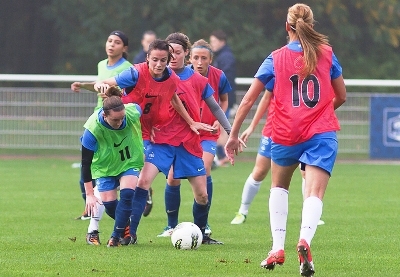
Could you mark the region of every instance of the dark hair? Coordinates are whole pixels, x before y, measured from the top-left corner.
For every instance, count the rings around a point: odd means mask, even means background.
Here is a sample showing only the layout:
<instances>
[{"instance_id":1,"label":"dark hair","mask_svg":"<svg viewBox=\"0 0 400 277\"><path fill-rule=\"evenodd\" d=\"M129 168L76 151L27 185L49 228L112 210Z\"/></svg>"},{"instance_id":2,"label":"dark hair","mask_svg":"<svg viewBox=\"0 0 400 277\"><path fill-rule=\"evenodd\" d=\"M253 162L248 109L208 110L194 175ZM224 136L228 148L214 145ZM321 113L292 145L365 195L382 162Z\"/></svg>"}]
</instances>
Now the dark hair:
<instances>
[{"instance_id":1,"label":"dark hair","mask_svg":"<svg viewBox=\"0 0 400 277\"><path fill-rule=\"evenodd\" d=\"M174 32L176 33L171 33L166 39L167 42L170 43L175 43L180 45L183 47L184 51L189 50L190 50L191 46L191 44L189 38L185 34L178 32Z\"/></svg>"},{"instance_id":2,"label":"dark hair","mask_svg":"<svg viewBox=\"0 0 400 277\"><path fill-rule=\"evenodd\" d=\"M110 114L110 110L117 112L121 111L125 109L125 107L122 101L121 97L117 96L113 96L106 98L103 102L103 110L105 115L109 115Z\"/></svg>"},{"instance_id":3,"label":"dark hair","mask_svg":"<svg viewBox=\"0 0 400 277\"><path fill-rule=\"evenodd\" d=\"M114 35L118 36L122 41L124 45L124 46L128 46L129 45L129 41L127 36L121 31L117 30L113 31L112 31L109 36Z\"/></svg>"},{"instance_id":4,"label":"dark hair","mask_svg":"<svg viewBox=\"0 0 400 277\"><path fill-rule=\"evenodd\" d=\"M112 87L109 87L105 93L105 94L107 97L116 96L122 97L122 92L119 88L115 86L110 86Z\"/></svg>"},{"instance_id":5,"label":"dark hair","mask_svg":"<svg viewBox=\"0 0 400 277\"><path fill-rule=\"evenodd\" d=\"M147 54L148 55L150 54L152 50L156 50L167 51L168 55L168 58L167 63L169 63L172 58L173 60L173 56L171 52L173 52L173 48L172 47L166 40L157 39L150 43L149 48Z\"/></svg>"},{"instance_id":6,"label":"dark hair","mask_svg":"<svg viewBox=\"0 0 400 277\"><path fill-rule=\"evenodd\" d=\"M219 40L223 41L227 41L227 36L225 32L221 30L216 30L212 32L210 36L214 36Z\"/></svg>"},{"instance_id":7,"label":"dark hair","mask_svg":"<svg viewBox=\"0 0 400 277\"><path fill-rule=\"evenodd\" d=\"M124 46L128 46L129 44L129 40L127 36L121 31L117 30L113 31L112 31L109 36L114 35L118 36L122 41ZM125 52L123 52L122 57L126 59L128 59L128 54Z\"/></svg>"}]
</instances>

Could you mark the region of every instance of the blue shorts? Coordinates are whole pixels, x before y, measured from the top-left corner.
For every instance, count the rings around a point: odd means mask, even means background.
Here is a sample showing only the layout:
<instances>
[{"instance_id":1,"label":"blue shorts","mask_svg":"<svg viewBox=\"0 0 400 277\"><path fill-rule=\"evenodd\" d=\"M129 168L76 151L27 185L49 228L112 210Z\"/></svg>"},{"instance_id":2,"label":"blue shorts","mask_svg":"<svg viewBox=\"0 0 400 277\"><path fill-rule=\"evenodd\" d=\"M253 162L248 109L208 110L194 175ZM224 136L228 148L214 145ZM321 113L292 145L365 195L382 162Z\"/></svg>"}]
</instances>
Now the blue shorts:
<instances>
[{"instance_id":1,"label":"blue shorts","mask_svg":"<svg viewBox=\"0 0 400 277\"><path fill-rule=\"evenodd\" d=\"M216 141L208 140L204 140L200 142L203 150L203 152L207 152L210 153L215 156L216 154L216 149L217 145Z\"/></svg>"},{"instance_id":2,"label":"blue shorts","mask_svg":"<svg viewBox=\"0 0 400 277\"><path fill-rule=\"evenodd\" d=\"M143 140L144 152L145 154L146 152L146 150L150 144L150 141L148 140Z\"/></svg>"},{"instance_id":3,"label":"blue shorts","mask_svg":"<svg viewBox=\"0 0 400 277\"><path fill-rule=\"evenodd\" d=\"M262 136L260 140L260 142L258 150L258 154L267 158L271 158L271 138L269 137Z\"/></svg>"},{"instance_id":4,"label":"blue shorts","mask_svg":"<svg viewBox=\"0 0 400 277\"><path fill-rule=\"evenodd\" d=\"M173 146L166 144L155 144L151 143L148 147L145 154L145 162L149 162L156 166L160 172L167 176L172 165L174 169L173 177L176 179L181 179L191 177L206 175L206 172L202 158L197 157L188 152L183 146L182 144L178 146Z\"/></svg>"},{"instance_id":5,"label":"blue shorts","mask_svg":"<svg viewBox=\"0 0 400 277\"><path fill-rule=\"evenodd\" d=\"M95 180L97 186L100 193L101 192L110 191L115 189L120 185L119 180L122 176L132 175L138 177L139 177L140 170L135 168L133 169L129 169L126 171L122 173L117 176L107 177L102 177Z\"/></svg>"},{"instance_id":6,"label":"blue shorts","mask_svg":"<svg viewBox=\"0 0 400 277\"><path fill-rule=\"evenodd\" d=\"M323 169L331 174L337 154L338 148L338 144L336 132L327 132L325 133L317 134L315 135L307 141L291 146L285 146L272 142L271 145L271 154L273 162L281 166L289 166L300 162L309 165L315 166Z\"/></svg>"}]
</instances>

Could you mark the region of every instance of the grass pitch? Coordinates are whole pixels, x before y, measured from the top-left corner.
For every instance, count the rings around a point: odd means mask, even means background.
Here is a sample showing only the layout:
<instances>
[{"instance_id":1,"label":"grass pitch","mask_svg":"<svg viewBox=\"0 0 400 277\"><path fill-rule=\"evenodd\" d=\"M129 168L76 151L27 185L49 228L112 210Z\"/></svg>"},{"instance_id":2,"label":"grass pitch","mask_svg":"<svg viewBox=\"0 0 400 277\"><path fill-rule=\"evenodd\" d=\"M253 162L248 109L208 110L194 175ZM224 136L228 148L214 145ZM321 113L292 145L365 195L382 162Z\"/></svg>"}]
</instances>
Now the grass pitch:
<instances>
[{"instance_id":1,"label":"grass pitch","mask_svg":"<svg viewBox=\"0 0 400 277\"><path fill-rule=\"evenodd\" d=\"M299 232L302 199L300 174L296 172L293 178L289 198L289 213L287 231L285 264L271 272L259 267L260 262L266 257L271 245L268 214L268 202L270 179L268 175L251 207L247 221L242 225L229 225L239 207L243 185L253 166L253 162L239 162L233 167L219 168L212 172L214 183L214 195L209 220L214 238L223 241L225 245L204 245L195 251L182 251L174 249L169 238L156 238L166 224L166 216L164 210L164 194L165 178L160 174L154 184L154 207L152 213L141 221L138 232L138 245L108 249L105 244L111 233L113 221L105 215L100 224L100 237L103 245L98 247L87 245L85 239L88 222L72 219L82 213L83 205L78 185L79 170L70 165L79 160L37 158L33 159L0 159L0 186L1 190L0 205L0 276L299 276L296 248ZM335 167L324 201L323 218L326 224L319 227L311 245L316 271L315 276L360 276L400 276L398 221L399 203L399 165L348 164L338 163ZM193 199L188 181L183 181L181 189L182 198L180 221L193 221L191 211Z\"/></svg>"}]
</instances>

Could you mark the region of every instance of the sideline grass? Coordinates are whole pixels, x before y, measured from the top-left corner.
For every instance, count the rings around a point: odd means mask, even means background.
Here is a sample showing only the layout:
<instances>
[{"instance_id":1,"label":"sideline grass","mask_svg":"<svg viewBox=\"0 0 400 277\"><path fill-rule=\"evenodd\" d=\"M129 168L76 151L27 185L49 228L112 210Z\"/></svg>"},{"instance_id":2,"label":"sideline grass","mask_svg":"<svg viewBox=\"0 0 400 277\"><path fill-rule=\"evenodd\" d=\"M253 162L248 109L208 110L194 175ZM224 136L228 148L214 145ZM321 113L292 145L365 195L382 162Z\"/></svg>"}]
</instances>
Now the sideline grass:
<instances>
[{"instance_id":1,"label":"sideline grass","mask_svg":"<svg viewBox=\"0 0 400 277\"><path fill-rule=\"evenodd\" d=\"M160 173L153 187L155 206L149 217L142 219L138 232L139 245L110 249L104 246L111 232L113 222L106 215L101 223L101 238L103 245L99 247L86 245L84 237L87 230L88 221L72 220L81 212L83 205L78 186L79 170L71 168L71 160L47 159L0 159L1 214L0 235L0 276L268 276L299 276L295 247L297 243L301 209L300 175L295 173L291 187L286 245L286 264L269 272L259 267L260 261L265 258L271 244L268 215L269 175L255 199L245 224L236 226L229 224L239 206L243 183L252 169L253 162L239 162L233 167L219 168L213 172L214 188L214 197L209 220L215 238L224 242L223 246L203 245L196 251L180 251L173 248L168 238L156 238L157 234L161 232L166 222L163 205L164 178ZM312 247L317 276L399 276L400 268L398 250L400 239L398 232L398 165L336 164L324 202L323 219L327 224L318 228ZM183 181L180 221L192 221L191 208L193 200L188 182Z\"/></svg>"}]
</instances>

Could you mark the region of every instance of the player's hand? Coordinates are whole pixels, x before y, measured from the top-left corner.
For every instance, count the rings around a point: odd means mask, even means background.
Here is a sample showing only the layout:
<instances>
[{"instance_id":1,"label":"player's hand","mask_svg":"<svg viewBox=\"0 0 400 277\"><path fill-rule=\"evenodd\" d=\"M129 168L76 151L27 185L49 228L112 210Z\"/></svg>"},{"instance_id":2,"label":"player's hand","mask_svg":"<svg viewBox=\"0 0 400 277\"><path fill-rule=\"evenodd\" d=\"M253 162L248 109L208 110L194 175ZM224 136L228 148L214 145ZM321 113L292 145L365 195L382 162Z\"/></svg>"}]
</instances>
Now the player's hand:
<instances>
[{"instance_id":1,"label":"player's hand","mask_svg":"<svg viewBox=\"0 0 400 277\"><path fill-rule=\"evenodd\" d=\"M220 125L219 121L216 120L216 122L215 120L212 126L213 129L214 127L214 131L210 132L214 134L220 129Z\"/></svg>"},{"instance_id":2,"label":"player's hand","mask_svg":"<svg viewBox=\"0 0 400 277\"><path fill-rule=\"evenodd\" d=\"M246 143L248 140L248 139L253 132L254 130L253 128L249 126L245 131L241 134L240 139L242 139L242 141Z\"/></svg>"},{"instance_id":3,"label":"player's hand","mask_svg":"<svg viewBox=\"0 0 400 277\"><path fill-rule=\"evenodd\" d=\"M212 132L214 131L214 128L211 126L207 124L199 122L194 122L194 123L190 125L190 128L197 134L199 134L199 130L202 130Z\"/></svg>"},{"instance_id":4,"label":"player's hand","mask_svg":"<svg viewBox=\"0 0 400 277\"><path fill-rule=\"evenodd\" d=\"M102 83L95 83L94 86L95 91L99 92L100 93L105 93L108 89L110 86L108 84Z\"/></svg>"},{"instance_id":5,"label":"player's hand","mask_svg":"<svg viewBox=\"0 0 400 277\"><path fill-rule=\"evenodd\" d=\"M107 93L98 93L97 96L102 98L103 101L107 98L109 97L105 94Z\"/></svg>"},{"instance_id":6,"label":"player's hand","mask_svg":"<svg viewBox=\"0 0 400 277\"><path fill-rule=\"evenodd\" d=\"M95 215L97 212L97 207L96 203L102 204L102 201L93 195L88 195L86 196L85 213L86 213L90 216Z\"/></svg>"},{"instance_id":7,"label":"player's hand","mask_svg":"<svg viewBox=\"0 0 400 277\"><path fill-rule=\"evenodd\" d=\"M80 92L80 88L81 84L80 82L75 82L71 84L71 90L75 92Z\"/></svg>"},{"instance_id":8,"label":"player's hand","mask_svg":"<svg viewBox=\"0 0 400 277\"><path fill-rule=\"evenodd\" d=\"M236 157L239 153L243 151L243 146L246 147L247 147L245 143L240 139L237 137L232 137L230 136L225 146L225 153L229 160L232 166L233 164L234 166L234 160L236 154Z\"/></svg>"},{"instance_id":9,"label":"player's hand","mask_svg":"<svg viewBox=\"0 0 400 277\"><path fill-rule=\"evenodd\" d=\"M153 125L151 130L150 137L150 141L153 143L155 143L154 138L156 137L156 133L154 132L159 131L160 131L160 129L154 126Z\"/></svg>"},{"instance_id":10,"label":"player's hand","mask_svg":"<svg viewBox=\"0 0 400 277\"><path fill-rule=\"evenodd\" d=\"M240 138L238 138L239 142L239 151L240 153L243 152L243 147L246 148L247 148L247 146L245 142Z\"/></svg>"}]
</instances>

